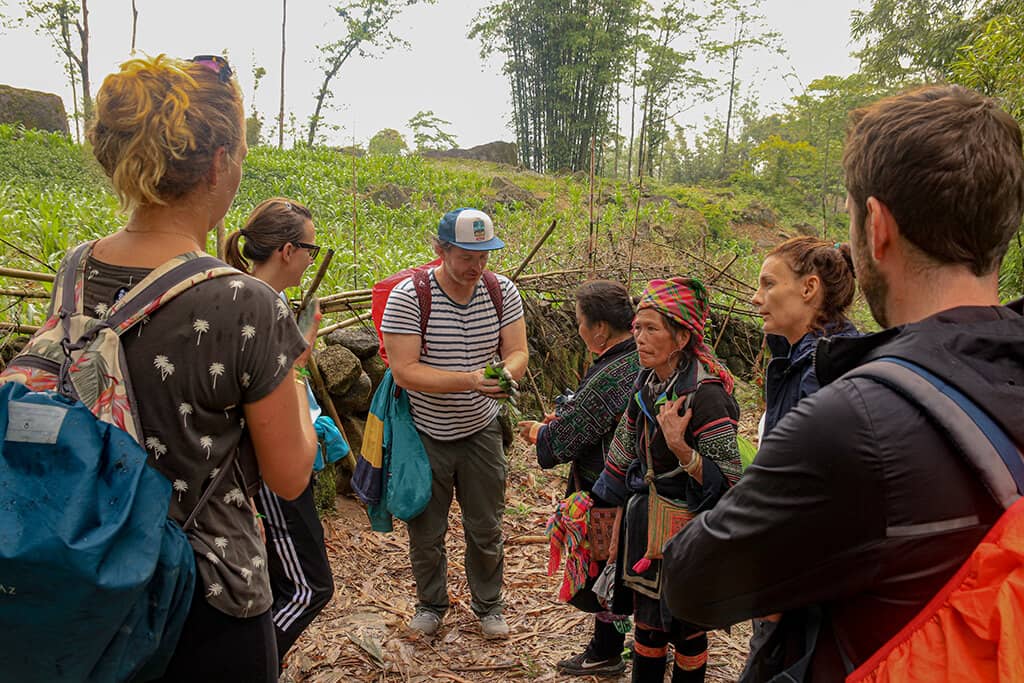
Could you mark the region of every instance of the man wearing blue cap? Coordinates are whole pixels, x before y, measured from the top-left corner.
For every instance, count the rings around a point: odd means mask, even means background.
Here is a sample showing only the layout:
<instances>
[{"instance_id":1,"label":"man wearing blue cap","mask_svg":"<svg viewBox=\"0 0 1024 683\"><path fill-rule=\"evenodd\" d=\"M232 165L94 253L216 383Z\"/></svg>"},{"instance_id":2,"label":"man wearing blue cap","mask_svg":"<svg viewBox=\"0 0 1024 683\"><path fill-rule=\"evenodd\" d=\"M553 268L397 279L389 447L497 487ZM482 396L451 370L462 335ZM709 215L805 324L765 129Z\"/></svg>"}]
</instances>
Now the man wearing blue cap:
<instances>
[{"instance_id":1,"label":"man wearing blue cap","mask_svg":"<svg viewBox=\"0 0 1024 683\"><path fill-rule=\"evenodd\" d=\"M509 630L502 613L503 544L501 527L507 469L498 418L499 400L506 396L497 379L484 377L484 368L497 354L511 380L518 380L526 371L528 359L525 322L520 295L511 280L486 270L489 253L505 246L495 235L491 218L480 210L466 208L450 211L441 219L433 247L442 264L430 270L427 278L412 277L395 286L388 299L380 328L395 382L408 391L413 418L432 466L432 497L425 510L408 523L411 563L417 589L417 609L409 628L427 635L436 633L449 606L445 539L453 491L460 504L466 542L465 567L472 598L471 607L479 619L484 637L507 638Z\"/></svg>"}]
</instances>

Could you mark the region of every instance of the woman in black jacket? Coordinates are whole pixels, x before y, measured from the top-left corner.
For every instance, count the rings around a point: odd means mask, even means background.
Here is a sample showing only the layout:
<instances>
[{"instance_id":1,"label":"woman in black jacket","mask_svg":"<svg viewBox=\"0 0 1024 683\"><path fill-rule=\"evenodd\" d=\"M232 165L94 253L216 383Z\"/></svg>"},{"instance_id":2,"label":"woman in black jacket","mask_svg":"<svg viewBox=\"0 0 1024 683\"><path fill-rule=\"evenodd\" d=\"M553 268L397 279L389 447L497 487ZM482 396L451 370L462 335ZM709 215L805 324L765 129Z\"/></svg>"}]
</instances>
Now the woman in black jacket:
<instances>
[{"instance_id":1,"label":"woman in black jacket","mask_svg":"<svg viewBox=\"0 0 1024 683\"><path fill-rule=\"evenodd\" d=\"M544 422L524 421L518 424L522 437L536 445L537 461L541 468L549 469L563 463L571 463L567 496L577 491L590 492L604 465L604 457L628 400L640 366L631 328L635 311L628 292L619 282L596 280L582 284L576 294L576 314L579 336L596 358L574 393L568 396ZM583 652L558 663L558 672L569 675L615 675L626 669L621 654L628 625L628 617L610 612L597 602L590 580L570 597L568 602L583 611L594 613L594 634ZM596 563L596 570L603 568L604 561Z\"/></svg>"}]
</instances>

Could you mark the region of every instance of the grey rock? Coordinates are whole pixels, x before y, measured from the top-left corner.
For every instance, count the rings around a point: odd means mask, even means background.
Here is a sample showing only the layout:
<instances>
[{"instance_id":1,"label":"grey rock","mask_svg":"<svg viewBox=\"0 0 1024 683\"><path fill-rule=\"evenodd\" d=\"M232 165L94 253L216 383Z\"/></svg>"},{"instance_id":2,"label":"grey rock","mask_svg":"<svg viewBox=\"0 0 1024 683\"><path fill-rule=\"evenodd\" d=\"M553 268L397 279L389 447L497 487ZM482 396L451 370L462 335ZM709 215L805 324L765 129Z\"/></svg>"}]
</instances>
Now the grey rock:
<instances>
[{"instance_id":1,"label":"grey rock","mask_svg":"<svg viewBox=\"0 0 1024 683\"><path fill-rule=\"evenodd\" d=\"M343 346L351 351L361 360L377 354L379 350L379 340L374 330L359 326L354 326L336 330L328 334L325 341L328 346L337 345Z\"/></svg>"},{"instance_id":2,"label":"grey rock","mask_svg":"<svg viewBox=\"0 0 1024 683\"><path fill-rule=\"evenodd\" d=\"M69 135L69 130L67 117L61 98L55 94L0 85L0 123L21 124L28 128L32 128Z\"/></svg>"},{"instance_id":3,"label":"grey rock","mask_svg":"<svg viewBox=\"0 0 1024 683\"><path fill-rule=\"evenodd\" d=\"M344 395L333 397L335 406L339 413L347 415L360 413L364 413L369 410L372 397L372 381L365 372L361 372L359 376Z\"/></svg>"},{"instance_id":4,"label":"grey rock","mask_svg":"<svg viewBox=\"0 0 1024 683\"><path fill-rule=\"evenodd\" d=\"M343 396L358 379L363 372L358 358L353 352L341 345L325 346L327 347L317 353L316 360L327 390L333 396Z\"/></svg>"},{"instance_id":5,"label":"grey rock","mask_svg":"<svg viewBox=\"0 0 1024 683\"><path fill-rule=\"evenodd\" d=\"M364 358L361 362L364 371L368 376L372 383L372 391L376 391L386 371L386 365L383 359L378 355L375 354L367 358Z\"/></svg>"}]
</instances>

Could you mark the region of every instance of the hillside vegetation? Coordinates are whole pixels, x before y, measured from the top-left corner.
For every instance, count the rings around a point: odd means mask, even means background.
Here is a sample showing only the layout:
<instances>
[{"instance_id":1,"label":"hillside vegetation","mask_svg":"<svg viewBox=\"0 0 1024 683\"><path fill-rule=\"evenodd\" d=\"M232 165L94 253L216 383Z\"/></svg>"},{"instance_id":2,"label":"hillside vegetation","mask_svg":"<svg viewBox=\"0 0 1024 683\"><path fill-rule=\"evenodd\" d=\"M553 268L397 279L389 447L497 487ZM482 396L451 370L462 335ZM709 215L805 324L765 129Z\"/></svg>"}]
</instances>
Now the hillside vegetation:
<instances>
[{"instance_id":1,"label":"hillside vegetation","mask_svg":"<svg viewBox=\"0 0 1024 683\"><path fill-rule=\"evenodd\" d=\"M429 260L429 238L443 212L461 206L478 206L490 212L507 246L491 264L498 271L514 271L553 220L559 221L555 232L531 262L527 272L546 272L585 266L589 231L589 180L585 175L550 176L485 162L427 159L416 156L349 156L327 148L286 150L258 147L249 152L240 191L225 221L228 231L240 228L252 207L269 196L283 195L308 204L314 212L318 243L336 249L334 263L321 289L321 294L369 287L375 281L399 269ZM683 263L687 251L722 267L735 259L728 272L741 281L755 283L763 250L800 228L810 230L808 213L777 206L772 197L731 187L706 187L656 184L645 188L637 211L638 186L597 178L595 187L594 218L600 264L627 262L635 222L638 235L635 262ZM0 266L39 271L57 267L65 250L73 244L110 233L125 221L108 183L88 150L61 136L0 125L0 216L5 244ZM39 324L41 304L4 299L1 319ZM832 226L829 233L842 240L842 229Z\"/></svg>"}]
</instances>

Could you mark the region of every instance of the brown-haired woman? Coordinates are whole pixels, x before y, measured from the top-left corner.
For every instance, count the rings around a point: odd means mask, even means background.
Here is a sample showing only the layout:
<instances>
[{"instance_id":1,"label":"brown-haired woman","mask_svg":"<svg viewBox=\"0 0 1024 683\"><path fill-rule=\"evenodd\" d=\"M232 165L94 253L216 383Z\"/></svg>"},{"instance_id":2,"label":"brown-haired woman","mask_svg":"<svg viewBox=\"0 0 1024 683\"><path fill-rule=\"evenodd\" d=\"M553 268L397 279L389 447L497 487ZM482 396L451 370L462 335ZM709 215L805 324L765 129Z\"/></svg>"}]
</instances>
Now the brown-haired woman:
<instances>
[{"instance_id":1,"label":"brown-haired woman","mask_svg":"<svg viewBox=\"0 0 1024 683\"><path fill-rule=\"evenodd\" d=\"M265 550L248 501L261 479L280 496L293 499L306 488L316 448L316 436L309 419L305 387L295 381L292 365L304 363L309 346L273 290L258 280L241 274L211 279L195 285L157 310L139 331L122 338L147 446L153 450L149 463L176 484L168 514L181 524L232 453L239 453L188 533L195 555L198 575L187 621L164 681L277 681L278 673ZM123 229L97 242L88 258L89 277L83 294L87 314L96 315L155 268L180 255L203 254L208 232L224 217L238 189L246 150L242 95L225 59L201 56L187 62L162 56L129 60L102 82L87 138L129 217Z\"/></svg>"},{"instance_id":2,"label":"brown-haired woman","mask_svg":"<svg viewBox=\"0 0 1024 683\"><path fill-rule=\"evenodd\" d=\"M856 336L860 334L845 316L855 294L856 285L849 245L835 244L807 236L790 238L772 249L764 259L759 278L759 287L752 299L763 319L767 343L773 355L766 372L766 409L764 434L770 432L782 417L803 398L815 392L819 387L813 364L813 351L821 337Z\"/></svg>"},{"instance_id":3,"label":"brown-haired woman","mask_svg":"<svg viewBox=\"0 0 1024 683\"><path fill-rule=\"evenodd\" d=\"M556 410L545 422L523 421L518 426L523 437L536 445L536 458L541 468L549 469L563 463L571 463L567 497L580 490L590 496L592 506L607 507L607 502L593 500L592 489L604 466L604 458L631 393L640 365L631 329L634 313L632 301L626 288L621 283L605 280L583 282L576 294L576 316L579 336L596 358L574 393L563 397ZM595 615L593 636L583 652L557 663L559 673L586 676L619 674L626 668L621 657L629 615L616 615L600 604L592 590L592 577L572 594L564 596L572 606ZM603 569L604 562L597 562L597 570Z\"/></svg>"},{"instance_id":4,"label":"brown-haired woman","mask_svg":"<svg viewBox=\"0 0 1024 683\"><path fill-rule=\"evenodd\" d=\"M808 236L790 238L773 248L764 259L759 277L759 288L751 300L763 318L767 344L772 355L765 374L766 407L760 438L770 433L786 413L819 388L814 362L815 348L821 338L859 336L858 329L844 316L854 297L856 285L849 245L832 243ZM785 649L773 639L779 615L771 615L763 619L754 619L748 660L740 681L768 680L785 669Z\"/></svg>"},{"instance_id":5,"label":"brown-haired woman","mask_svg":"<svg viewBox=\"0 0 1024 683\"><path fill-rule=\"evenodd\" d=\"M264 482L255 498L257 509L263 515L273 602L271 611L276 635L278 658L282 660L297 638L329 601L334 592L334 582L324 543L323 528L315 506L312 479L299 497L289 500L277 495ZM314 261L319 251L315 243L315 228L310 210L294 200L279 197L264 200L252 211L243 228L229 235L225 244L225 260L233 266L267 283L284 298L283 290L299 285L303 274ZM321 412L307 384L311 421L315 423ZM314 469L323 468L323 460L318 457Z\"/></svg>"}]
</instances>

